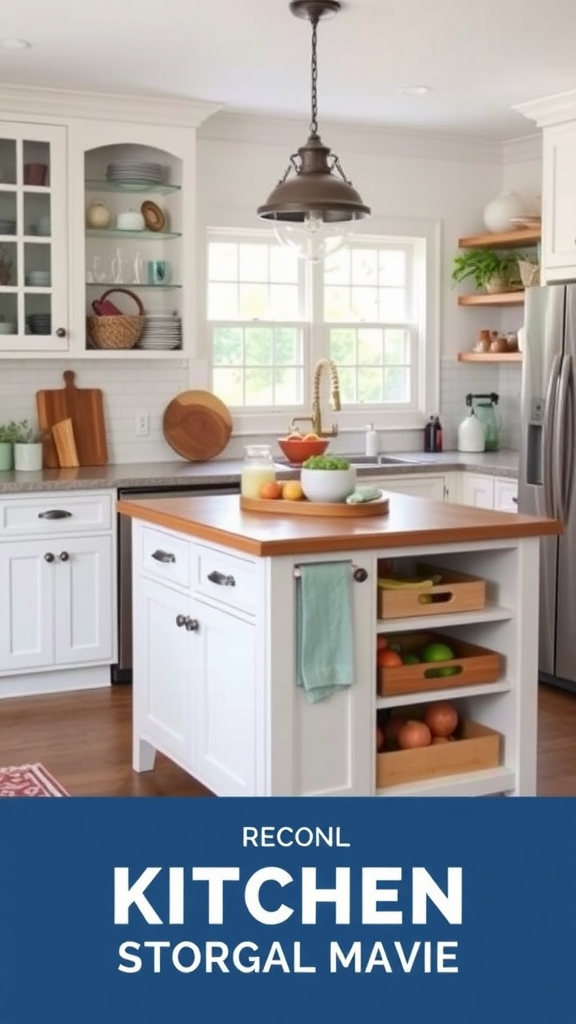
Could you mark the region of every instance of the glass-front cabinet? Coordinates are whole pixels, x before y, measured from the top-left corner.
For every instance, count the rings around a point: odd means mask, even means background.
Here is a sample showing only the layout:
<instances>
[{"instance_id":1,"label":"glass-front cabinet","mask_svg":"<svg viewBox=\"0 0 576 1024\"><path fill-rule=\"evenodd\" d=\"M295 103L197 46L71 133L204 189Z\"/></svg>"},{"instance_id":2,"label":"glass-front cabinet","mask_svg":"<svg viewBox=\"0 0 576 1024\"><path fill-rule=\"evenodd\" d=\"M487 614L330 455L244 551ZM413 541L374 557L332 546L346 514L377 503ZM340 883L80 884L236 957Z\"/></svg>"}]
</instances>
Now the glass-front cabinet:
<instances>
[{"instance_id":1,"label":"glass-front cabinet","mask_svg":"<svg viewBox=\"0 0 576 1024\"><path fill-rule=\"evenodd\" d=\"M12 355L58 353L69 349L66 187L66 127L2 122L0 129L0 352Z\"/></svg>"}]
</instances>

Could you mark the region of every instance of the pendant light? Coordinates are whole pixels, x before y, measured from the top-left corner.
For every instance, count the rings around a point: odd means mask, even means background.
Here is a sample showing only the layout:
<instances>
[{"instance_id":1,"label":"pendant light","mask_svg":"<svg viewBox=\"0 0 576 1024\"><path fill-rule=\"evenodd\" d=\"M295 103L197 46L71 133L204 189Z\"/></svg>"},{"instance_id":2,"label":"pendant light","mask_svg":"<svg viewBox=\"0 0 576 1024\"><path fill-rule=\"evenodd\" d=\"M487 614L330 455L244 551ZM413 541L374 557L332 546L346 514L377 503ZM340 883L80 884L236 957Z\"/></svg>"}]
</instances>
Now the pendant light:
<instances>
[{"instance_id":1,"label":"pendant light","mask_svg":"<svg viewBox=\"0 0 576 1024\"><path fill-rule=\"evenodd\" d=\"M273 222L277 239L283 244L294 248L300 257L315 263L336 251L347 241L353 229L355 221L370 215L370 211L344 173L338 156L323 144L318 132L317 113L317 28L319 20L340 10L342 4L337 0L292 0L289 5L292 13L297 17L309 20L312 26L311 83L311 118L308 141L292 155L285 173L271 193L266 203L257 209L258 217Z\"/></svg>"}]
</instances>

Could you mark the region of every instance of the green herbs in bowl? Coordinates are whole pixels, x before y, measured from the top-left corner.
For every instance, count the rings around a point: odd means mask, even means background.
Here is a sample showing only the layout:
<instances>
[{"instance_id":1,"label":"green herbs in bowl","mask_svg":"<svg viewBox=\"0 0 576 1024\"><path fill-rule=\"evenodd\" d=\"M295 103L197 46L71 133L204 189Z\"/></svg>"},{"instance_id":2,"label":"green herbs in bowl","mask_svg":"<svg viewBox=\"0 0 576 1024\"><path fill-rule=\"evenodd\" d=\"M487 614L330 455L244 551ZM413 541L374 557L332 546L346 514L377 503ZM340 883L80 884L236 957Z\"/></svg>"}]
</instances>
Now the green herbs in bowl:
<instances>
[{"instance_id":1,"label":"green herbs in bowl","mask_svg":"<svg viewBox=\"0 0 576 1024\"><path fill-rule=\"evenodd\" d=\"M310 457L303 462L302 467L306 469L323 470L346 470L350 468L350 463L347 459L331 455L319 455Z\"/></svg>"}]
</instances>

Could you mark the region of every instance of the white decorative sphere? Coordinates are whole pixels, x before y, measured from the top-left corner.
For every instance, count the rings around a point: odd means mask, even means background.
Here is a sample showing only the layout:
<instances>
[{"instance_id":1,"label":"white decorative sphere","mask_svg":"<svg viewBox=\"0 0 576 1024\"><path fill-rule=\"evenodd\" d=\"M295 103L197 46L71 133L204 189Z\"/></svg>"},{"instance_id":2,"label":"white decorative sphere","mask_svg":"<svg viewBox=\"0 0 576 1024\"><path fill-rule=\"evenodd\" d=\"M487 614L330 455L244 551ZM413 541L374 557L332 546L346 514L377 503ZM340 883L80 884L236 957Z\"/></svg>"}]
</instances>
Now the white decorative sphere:
<instances>
[{"instance_id":1,"label":"white decorative sphere","mask_svg":"<svg viewBox=\"0 0 576 1024\"><path fill-rule=\"evenodd\" d=\"M489 202L484 209L483 216L484 223L487 230L494 233L503 232L513 229L514 225L510 223L510 218L522 217L526 212L524 201L517 193L509 191L502 191L499 195Z\"/></svg>"}]
</instances>

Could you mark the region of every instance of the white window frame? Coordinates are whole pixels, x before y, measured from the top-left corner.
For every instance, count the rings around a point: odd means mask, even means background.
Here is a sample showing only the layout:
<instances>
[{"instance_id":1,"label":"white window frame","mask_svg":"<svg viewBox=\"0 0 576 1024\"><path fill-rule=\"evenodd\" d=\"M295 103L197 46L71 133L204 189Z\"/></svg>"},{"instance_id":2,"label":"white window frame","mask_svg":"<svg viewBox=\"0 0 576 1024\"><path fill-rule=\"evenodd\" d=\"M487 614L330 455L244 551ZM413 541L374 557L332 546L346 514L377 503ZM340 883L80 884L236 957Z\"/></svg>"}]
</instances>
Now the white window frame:
<instances>
[{"instance_id":1,"label":"white window frame","mask_svg":"<svg viewBox=\"0 0 576 1024\"><path fill-rule=\"evenodd\" d=\"M439 407L440 351L440 226L438 221L413 218L370 218L363 230L355 233L351 244L376 244L383 239L416 246L422 254L421 273L413 285L421 290L421 316L417 326L418 334L426 339L416 367L416 394L413 408L409 410L389 409L378 403L360 405L333 413L324 397L328 391L323 390L322 412L324 428L329 429L333 421L338 424L339 433L361 430L371 420L379 431L402 431L422 428L431 410ZM304 380L305 394L304 408L297 406L251 409L235 407L231 409L234 420L234 431L236 435L285 434L293 416L306 416L311 412L312 380L314 366L319 359L327 355L328 328L340 324L324 323L319 317L323 302L321 277L309 276L311 307L308 320L303 323L305 358ZM273 238L273 232L266 228L210 226L205 229L203 261L204 280L200 287L200 315L203 322L202 342L196 367L209 389L211 385L211 323L207 317L208 261L208 242L212 240L251 242L258 238Z\"/></svg>"}]
</instances>

